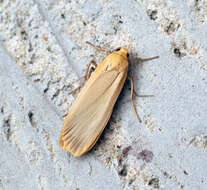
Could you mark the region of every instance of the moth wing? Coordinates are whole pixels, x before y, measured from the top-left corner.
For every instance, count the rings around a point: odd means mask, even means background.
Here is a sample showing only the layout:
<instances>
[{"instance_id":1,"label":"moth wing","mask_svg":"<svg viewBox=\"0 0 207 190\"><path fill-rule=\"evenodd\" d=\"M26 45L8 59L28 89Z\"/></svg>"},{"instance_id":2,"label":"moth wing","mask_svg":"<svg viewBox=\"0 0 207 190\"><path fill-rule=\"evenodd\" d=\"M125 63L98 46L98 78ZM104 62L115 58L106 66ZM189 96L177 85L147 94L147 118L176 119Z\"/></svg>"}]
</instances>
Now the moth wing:
<instances>
[{"instance_id":1,"label":"moth wing","mask_svg":"<svg viewBox=\"0 0 207 190\"><path fill-rule=\"evenodd\" d=\"M126 79L127 73L126 71L120 72L116 70L112 70L103 73L99 75L90 88L87 89L85 96L80 96L79 102L85 102L85 105L83 107L79 106L75 106L75 114L71 114L71 118L69 109L69 114L62 127L59 139L59 145L64 149L69 151L76 156L79 156L91 149L98 139L105 127L111 115L114 105ZM73 106L70 108L73 109ZM91 102L88 104L87 102Z\"/></svg>"}]
</instances>

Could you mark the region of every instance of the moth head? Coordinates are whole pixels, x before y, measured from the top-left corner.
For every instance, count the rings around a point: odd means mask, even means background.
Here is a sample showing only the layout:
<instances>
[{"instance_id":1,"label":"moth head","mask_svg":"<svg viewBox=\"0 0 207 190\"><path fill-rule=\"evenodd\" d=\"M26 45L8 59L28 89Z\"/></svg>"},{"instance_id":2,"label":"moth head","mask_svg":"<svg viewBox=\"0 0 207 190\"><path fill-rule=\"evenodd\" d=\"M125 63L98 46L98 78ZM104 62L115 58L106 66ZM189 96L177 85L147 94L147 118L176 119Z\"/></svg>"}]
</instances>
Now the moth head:
<instances>
[{"instance_id":1,"label":"moth head","mask_svg":"<svg viewBox=\"0 0 207 190\"><path fill-rule=\"evenodd\" d=\"M127 58L128 59L129 58L129 54L127 49L122 47L120 47L118 48L114 51L121 55Z\"/></svg>"}]
</instances>

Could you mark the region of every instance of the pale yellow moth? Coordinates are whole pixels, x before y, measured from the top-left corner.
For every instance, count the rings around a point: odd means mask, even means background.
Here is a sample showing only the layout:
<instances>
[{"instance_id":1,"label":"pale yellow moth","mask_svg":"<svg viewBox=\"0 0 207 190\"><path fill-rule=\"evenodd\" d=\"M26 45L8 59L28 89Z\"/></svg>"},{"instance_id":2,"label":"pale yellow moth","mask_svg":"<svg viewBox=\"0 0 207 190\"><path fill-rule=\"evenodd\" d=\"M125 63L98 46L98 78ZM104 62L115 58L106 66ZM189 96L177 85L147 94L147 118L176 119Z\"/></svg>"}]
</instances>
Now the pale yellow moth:
<instances>
[{"instance_id":1,"label":"pale yellow moth","mask_svg":"<svg viewBox=\"0 0 207 190\"><path fill-rule=\"evenodd\" d=\"M81 90L76 99L69 110L66 118L64 122L60 133L59 140L59 146L66 150L70 152L75 156L80 156L91 149L93 147L103 131L112 113L113 108L116 101L121 91L125 81L127 77L129 61L128 63L128 52L126 48L119 48L114 52L110 53L97 67L88 80L85 85ZM132 100L133 108L138 118L139 118L134 105ZM158 57L152 57L154 58L138 59L141 60L148 60L153 59ZM133 96L133 88L132 88L131 95L131 101ZM133 83L131 79L132 87L133 87Z\"/></svg>"}]
</instances>

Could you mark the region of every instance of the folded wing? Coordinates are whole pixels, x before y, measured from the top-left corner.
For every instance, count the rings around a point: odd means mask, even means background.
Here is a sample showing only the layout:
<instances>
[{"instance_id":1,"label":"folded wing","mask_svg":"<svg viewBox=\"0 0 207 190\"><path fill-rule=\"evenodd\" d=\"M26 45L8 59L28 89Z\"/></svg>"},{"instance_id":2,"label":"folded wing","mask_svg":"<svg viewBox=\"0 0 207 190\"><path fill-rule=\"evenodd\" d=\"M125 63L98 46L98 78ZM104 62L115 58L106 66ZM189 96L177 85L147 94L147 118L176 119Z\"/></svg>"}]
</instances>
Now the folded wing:
<instances>
[{"instance_id":1,"label":"folded wing","mask_svg":"<svg viewBox=\"0 0 207 190\"><path fill-rule=\"evenodd\" d=\"M76 156L79 156L86 152L90 150L96 142L104 129L111 115L114 105L126 79L127 73L125 72L120 72L116 70L112 70L102 73L91 85L89 89L86 85L87 90L84 92L84 89L82 90L84 93L80 93L79 100L75 101L70 110L61 130L59 138L59 145L64 149L69 151Z\"/></svg>"}]
</instances>

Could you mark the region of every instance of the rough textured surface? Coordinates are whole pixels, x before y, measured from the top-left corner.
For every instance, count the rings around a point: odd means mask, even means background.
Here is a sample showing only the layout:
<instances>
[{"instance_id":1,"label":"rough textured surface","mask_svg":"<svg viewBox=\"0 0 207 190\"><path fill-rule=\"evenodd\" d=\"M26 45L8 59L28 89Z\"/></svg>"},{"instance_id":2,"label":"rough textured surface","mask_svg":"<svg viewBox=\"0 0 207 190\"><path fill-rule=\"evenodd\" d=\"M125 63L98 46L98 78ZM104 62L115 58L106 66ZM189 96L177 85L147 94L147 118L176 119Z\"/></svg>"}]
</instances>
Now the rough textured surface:
<instances>
[{"instance_id":1,"label":"rough textured surface","mask_svg":"<svg viewBox=\"0 0 207 190\"><path fill-rule=\"evenodd\" d=\"M207 124L206 120L207 108L207 42L207 2L203 0L129 0L125 1L117 0L110 1L106 0L81 0L77 1L63 0L56 1L52 0L0 0L0 116L0 189L6 190L15 189L39 189L43 190L54 189L73 189L77 190L90 189L123 189L127 190L154 189L194 189L205 190L207 185L206 175L207 171ZM78 84L78 79L82 76L87 64L92 60L99 62L107 55L103 52L99 52L87 45L86 40L111 50L121 46L128 47L131 59L136 56L145 57L159 55L160 59L154 60L146 63L132 64L130 73L134 78L136 90L141 94L155 94L154 98L136 98L136 104L143 123L138 122L131 108L129 100L129 84L127 83L119 98L109 123L97 144L89 153L80 158L75 158L57 146L57 140L63 120L62 115L69 108L75 97L67 94Z\"/></svg>"}]
</instances>

